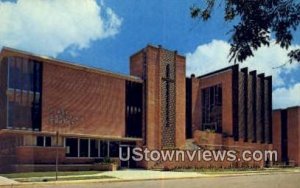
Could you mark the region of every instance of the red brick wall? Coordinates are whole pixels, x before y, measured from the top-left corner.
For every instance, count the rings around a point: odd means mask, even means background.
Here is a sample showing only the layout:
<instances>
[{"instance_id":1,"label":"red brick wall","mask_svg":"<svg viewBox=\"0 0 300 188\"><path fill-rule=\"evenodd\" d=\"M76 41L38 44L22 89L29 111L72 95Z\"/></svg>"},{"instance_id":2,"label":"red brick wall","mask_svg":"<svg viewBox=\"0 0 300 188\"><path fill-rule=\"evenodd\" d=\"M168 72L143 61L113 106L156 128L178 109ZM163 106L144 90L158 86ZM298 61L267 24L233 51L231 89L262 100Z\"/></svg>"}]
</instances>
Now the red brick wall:
<instances>
[{"instance_id":1,"label":"red brick wall","mask_svg":"<svg viewBox=\"0 0 300 188\"><path fill-rule=\"evenodd\" d=\"M145 58L144 60L144 55L143 50L134 55L130 57L130 75L136 76L142 78L143 76L143 69Z\"/></svg>"},{"instance_id":2,"label":"red brick wall","mask_svg":"<svg viewBox=\"0 0 300 188\"><path fill-rule=\"evenodd\" d=\"M176 144L177 148L181 148L185 145L185 141L186 133L185 134L186 128L185 126L186 122L186 72L186 67L185 58L181 56L176 56L176 134L175 138L176 140Z\"/></svg>"},{"instance_id":3,"label":"red brick wall","mask_svg":"<svg viewBox=\"0 0 300 188\"><path fill-rule=\"evenodd\" d=\"M7 126L7 107L6 109L7 103L6 91L7 89L7 59L2 59L2 61L0 63L0 107L1 111L0 116L0 129L5 129Z\"/></svg>"},{"instance_id":4,"label":"red brick wall","mask_svg":"<svg viewBox=\"0 0 300 188\"><path fill-rule=\"evenodd\" d=\"M196 77L192 77L192 85L191 83L192 91L192 97L191 101L192 111L192 133L197 130L200 130L201 121L200 116L201 109L200 109L199 105L201 101L201 95L200 97L201 92L200 87L200 80L195 78Z\"/></svg>"},{"instance_id":5,"label":"red brick wall","mask_svg":"<svg viewBox=\"0 0 300 188\"><path fill-rule=\"evenodd\" d=\"M229 168L263 168L264 166L264 162L262 161L232 161L234 162L226 161L206 161L202 160L198 161L196 158L196 160L189 161L191 160L179 161L171 161L159 162L150 167L148 167L149 169L153 168L157 168L161 169L162 168L166 170L190 168L195 169L201 169L206 168L204 169L220 168L224 169ZM187 156L187 154L185 158L189 157Z\"/></svg>"},{"instance_id":6,"label":"red brick wall","mask_svg":"<svg viewBox=\"0 0 300 188\"><path fill-rule=\"evenodd\" d=\"M161 89L160 66L160 62L162 54L160 49L156 47L152 46L147 46L146 48L131 56L130 61L130 69L131 75L142 77L144 70L147 76L147 80L144 87L146 87L147 91L145 94L146 96L145 104L146 116L145 114L146 122L146 142L149 149L161 148L162 144L161 142L162 138L161 121ZM176 144L175 142L176 147L182 147L185 143L185 58L182 56L176 54L176 129L175 134ZM144 67L145 60L147 65Z\"/></svg>"},{"instance_id":7,"label":"red brick wall","mask_svg":"<svg viewBox=\"0 0 300 188\"><path fill-rule=\"evenodd\" d=\"M297 107L293 108L289 108L287 111L287 117L288 143L288 155L289 161L295 161L296 165L300 165L300 123L299 119L300 115L300 108L295 108Z\"/></svg>"},{"instance_id":8,"label":"red brick wall","mask_svg":"<svg viewBox=\"0 0 300 188\"><path fill-rule=\"evenodd\" d=\"M159 63L159 57L157 48L149 47L145 49L146 51L146 59L147 63L146 72L148 78L146 84L147 92L145 93L146 97L145 103L146 107L146 143L148 148L152 149L160 147L161 140L160 119L160 90ZM143 55L139 55L141 59L136 59L136 61L144 62Z\"/></svg>"},{"instance_id":9,"label":"red brick wall","mask_svg":"<svg viewBox=\"0 0 300 188\"><path fill-rule=\"evenodd\" d=\"M46 147L28 146L21 146L16 148L16 152L17 162L19 164L55 164L56 160L56 151L58 148L58 156L59 162L62 162L65 158L65 148L61 147L57 148L53 147Z\"/></svg>"},{"instance_id":10,"label":"red brick wall","mask_svg":"<svg viewBox=\"0 0 300 188\"><path fill-rule=\"evenodd\" d=\"M215 133L211 133L206 131L202 131L196 130L193 135L194 140L197 145L222 145L223 143L223 139L222 134Z\"/></svg>"},{"instance_id":11,"label":"red brick wall","mask_svg":"<svg viewBox=\"0 0 300 188\"><path fill-rule=\"evenodd\" d=\"M193 77L192 86L192 122L193 130L195 130L200 129L202 122L201 105L202 107L201 100L201 89L202 89L213 86L218 84L222 84L222 103L223 101L222 108L222 132L228 134L226 135L231 135L233 134L232 129L233 120L232 119L232 108L233 110L232 101L232 70L228 70L228 71L223 72L202 78L194 79Z\"/></svg>"},{"instance_id":12,"label":"red brick wall","mask_svg":"<svg viewBox=\"0 0 300 188\"><path fill-rule=\"evenodd\" d=\"M56 64L44 63L43 76L42 127L42 131L56 131L58 126L61 133L76 133L98 135L125 136L125 81L126 80L98 73L89 72ZM68 112L68 118L64 118L70 120L74 123L70 125L70 121L62 122L54 122L53 117L62 109Z\"/></svg>"},{"instance_id":13,"label":"red brick wall","mask_svg":"<svg viewBox=\"0 0 300 188\"><path fill-rule=\"evenodd\" d=\"M278 154L278 161L280 161L282 160L281 151L281 111L279 110L275 110L277 111L273 111L273 117L272 134L272 141L274 149L277 150Z\"/></svg>"},{"instance_id":14,"label":"red brick wall","mask_svg":"<svg viewBox=\"0 0 300 188\"><path fill-rule=\"evenodd\" d=\"M149 46L146 50L147 56L146 55L147 61L147 78L148 78L146 83L147 93L146 105L147 107L146 113L147 113L146 117L147 117L146 121L147 131L146 130L147 136L146 135L147 140L147 147L151 149L158 148L162 147L161 146L161 121L160 110L161 102L160 98L161 94L160 85L161 85L160 74L160 63L159 65L160 60L160 56L159 52L156 48L150 47Z\"/></svg>"}]
</instances>

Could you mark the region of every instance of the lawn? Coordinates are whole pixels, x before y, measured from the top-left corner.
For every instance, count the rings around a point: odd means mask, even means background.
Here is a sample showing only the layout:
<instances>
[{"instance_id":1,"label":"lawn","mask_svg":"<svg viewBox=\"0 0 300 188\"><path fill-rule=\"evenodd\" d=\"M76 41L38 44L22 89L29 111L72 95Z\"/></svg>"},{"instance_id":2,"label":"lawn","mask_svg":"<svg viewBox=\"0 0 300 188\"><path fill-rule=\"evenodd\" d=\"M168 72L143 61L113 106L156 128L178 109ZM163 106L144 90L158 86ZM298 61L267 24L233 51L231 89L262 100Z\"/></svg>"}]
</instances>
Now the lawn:
<instances>
[{"instance_id":1,"label":"lawn","mask_svg":"<svg viewBox=\"0 0 300 188\"><path fill-rule=\"evenodd\" d=\"M4 174L0 174L0 176L1 176L14 179L19 178L24 178L41 177L55 177L56 173L57 172L27 172L25 173L18 173ZM64 176L72 176L89 175L93 175L101 173L102 172L96 171L67 171L65 172L58 172L58 175L59 177Z\"/></svg>"},{"instance_id":2,"label":"lawn","mask_svg":"<svg viewBox=\"0 0 300 188\"><path fill-rule=\"evenodd\" d=\"M84 176L75 176L77 177L69 176L62 176L58 178L58 181L64 181L81 180L93 180L106 179L110 179L115 177L103 175L96 176L94 175L90 176L86 175ZM47 182L56 181L56 178L54 177L37 177L33 178L17 178L14 180L21 182Z\"/></svg>"}]
</instances>

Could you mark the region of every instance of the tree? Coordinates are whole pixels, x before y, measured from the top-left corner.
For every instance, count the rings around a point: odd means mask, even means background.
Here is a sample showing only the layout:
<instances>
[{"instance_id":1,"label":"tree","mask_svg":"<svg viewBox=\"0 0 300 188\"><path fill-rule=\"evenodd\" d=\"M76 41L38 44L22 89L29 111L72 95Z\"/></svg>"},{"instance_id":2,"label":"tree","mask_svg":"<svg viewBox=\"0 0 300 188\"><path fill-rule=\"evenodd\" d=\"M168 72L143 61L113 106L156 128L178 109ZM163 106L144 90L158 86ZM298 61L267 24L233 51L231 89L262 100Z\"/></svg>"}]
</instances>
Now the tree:
<instances>
[{"instance_id":1,"label":"tree","mask_svg":"<svg viewBox=\"0 0 300 188\"><path fill-rule=\"evenodd\" d=\"M271 36L275 38L277 44L282 48L288 49L290 46L293 39L293 30L295 32L300 22L300 4L299 0L221 0L220 3L225 3L224 18L225 22L238 21L229 32L233 34L230 39L231 46L229 54L231 63L232 59L236 63L245 61L248 57L253 56L253 51L254 51L263 46L269 46L271 41ZM190 10L191 16L193 18L199 18L206 22L210 18L216 4L216 0L206 0L204 8L198 5L193 5ZM290 50L288 54L289 58L289 62L295 61L300 62L300 49Z\"/></svg>"}]
</instances>

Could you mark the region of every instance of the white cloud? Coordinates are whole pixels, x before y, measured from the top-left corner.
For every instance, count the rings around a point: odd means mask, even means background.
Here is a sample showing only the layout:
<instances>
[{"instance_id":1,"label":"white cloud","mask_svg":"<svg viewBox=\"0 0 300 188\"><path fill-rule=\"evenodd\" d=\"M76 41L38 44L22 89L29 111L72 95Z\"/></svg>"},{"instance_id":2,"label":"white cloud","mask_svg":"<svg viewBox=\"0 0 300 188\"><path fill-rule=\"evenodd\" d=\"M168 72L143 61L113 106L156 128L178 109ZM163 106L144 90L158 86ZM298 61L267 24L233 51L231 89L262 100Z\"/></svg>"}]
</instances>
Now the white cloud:
<instances>
[{"instance_id":1,"label":"white cloud","mask_svg":"<svg viewBox=\"0 0 300 188\"><path fill-rule=\"evenodd\" d=\"M289 78L288 74L295 70L300 71L300 67L299 63L288 64L282 68L278 68L274 69L274 67L278 67L288 62L287 51L281 48L273 43L268 47L263 47L254 53L254 57L249 58L239 66L242 67L249 67L250 70L256 70L260 73L265 73L265 75L273 75L273 85L275 89L273 92L273 108L283 108L291 106L300 105L300 83L296 83L294 78ZM232 65L232 63L228 63L228 55L230 46L227 42L220 40L213 40L212 42L207 44L199 45L194 52L188 53L186 54L187 62L187 76L193 73L197 76L207 73ZM293 45L290 49L300 48L300 45Z\"/></svg>"},{"instance_id":2,"label":"white cloud","mask_svg":"<svg viewBox=\"0 0 300 188\"><path fill-rule=\"evenodd\" d=\"M250 70L256 70L260 73L264 73L267 75L273 75L273 84L276 86L281 86L285 84L284 75L290 73L290 71L298 69L300 67L298 63L288 64L282 68L273 69L289 61L287 55L288 51L279 47L273 43L268 47L263 47L254 53L254 57L250 57L244 62L240 64L240 67L249 67ZM212 42L207 44L199 45L194 52L188 53L186 54L187 62L187 74L188 76L193 73L197 75L201 75L207 73L226 67L232 65L232 63L228 63L229 60L228 55L230 46L227 42L220 40L213 40ZM289 49L299 48L300 46L293 46Z\"/></svg>"},{"instance_id":3,"label":"white cloud","mask_svg":"<svg viewBox=\"0 0 300 188\"><path fill-rule=\"evenodd\" d=\"M79 1L75 0L19 0L16 2L0 2L0 46L7 46L45 55L56 56L67 49L71 49L72 53L76 53L77 50L88 48L91 42L97 40L102 39L116 35L119 31L122 21L114 12L113 10L103 4L99 5L95 0L83 0Z\"/></svg>"},{"instance_id":4,"label":"white cloud","mask_svg":"<svg viewBox=\"0 0 300 188\"><path fill-rule=\"evenodd\" d=\"M283 87L275 89L273 92L273 108L284 108L293 106L300 105L300 83L299 83L287 88Z\"/></svg>"}]
</instances>

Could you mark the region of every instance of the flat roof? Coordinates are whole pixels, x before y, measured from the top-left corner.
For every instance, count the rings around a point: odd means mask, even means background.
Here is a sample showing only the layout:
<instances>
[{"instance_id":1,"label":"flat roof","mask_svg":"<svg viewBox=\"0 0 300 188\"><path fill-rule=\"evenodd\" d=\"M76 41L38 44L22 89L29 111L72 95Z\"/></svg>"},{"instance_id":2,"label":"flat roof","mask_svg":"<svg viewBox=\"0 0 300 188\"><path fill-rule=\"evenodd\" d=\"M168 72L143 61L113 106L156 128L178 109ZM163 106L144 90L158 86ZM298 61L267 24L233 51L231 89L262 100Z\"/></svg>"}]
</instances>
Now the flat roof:
<instances>
[{"instance_id":1,"label":"flat roof","mask_svg":"<svg viewBox=\"0 0 300 188\"><path fill-rule=\"evenodd\" d=\"M287 110L291 109L300 108L300 106L289 106L291 107L283 108L277 108L272 110L272 111L276 111Z\"/></svg>"},{"instance_id":2,"label":"flat roof","mask_svg":"<svg viewBox=\"0 0 300 188\"><path fill-rule=\"evenodd\" d=\"M160 49L165 50L171 52L175 52L177 56L178 56L185 59L186 57L183 55L179 54L177 50L173 50L173 51L169 49L164 48L162 45L159 45L147 44L146 47L143 48L138 51L133 53L130 57L131 58L135 56L143 51L148 48Z\"/></svg>"},{"instance_id":3,"label":"flat roof","mask_svg":"<svg viewBox=\"0 0 300 188\"><path fill-rule=\"evenodd\" d=\"M127 80L139 82L143 82L143 80L141 78L134 76L118 73L116 73L106 70L100 68L82 65L78 63L75 63L58 59L53 58L48 56L39 55L25 51L20 50L8 47L3 47L1 51L1 56L3 56L3 53L11 53L11 55L18 55L16 54L27 56L27 58L31 58L36 59L40 61L50 63L54 63L57 65L66 66L68 67L86 71L88 71L114 77Z\"/></svg>"},{"instance_id":4,"label":"flat roof","mask_svg":"<svg viewBox=\"0 0 300 188\"><path fill-rule=\"evenodd\" d=\"M229 66L212 72L207 73L203 75L198 76L197 78L199 79L204 78L210 76L215 76L213 75L221 73L232 70L233 68L237 67L239 71L240 72L244 70L245 70L249 71L248 67L241 68L240 70L239 65L240 64L236 64ZM252 70L252 71L250 70L249 74L253 74L253 73L258 75L256 76L261 77L265 78L263 79L269 79L273 77L271 75L267 76L263 73L257 74L257 71L258 70Z\"/></svg>"},{"instance_id":5,"label":"flat roof","mask_svg":"<svg viewBox=\"0 0 300 188\"><path fill-rule=\"evenodd\" d=\"M233 67L238 66L240 65L236 64L234 65L233 65L226 67L222 69L217 70L203 75L198 76L197 78L202 78L206 77L219 73L224 72L230 70L234 69L233 68Z\"/></svg>"}]
</instances>

